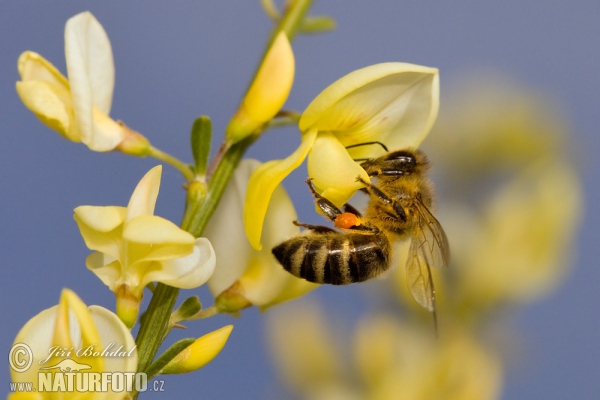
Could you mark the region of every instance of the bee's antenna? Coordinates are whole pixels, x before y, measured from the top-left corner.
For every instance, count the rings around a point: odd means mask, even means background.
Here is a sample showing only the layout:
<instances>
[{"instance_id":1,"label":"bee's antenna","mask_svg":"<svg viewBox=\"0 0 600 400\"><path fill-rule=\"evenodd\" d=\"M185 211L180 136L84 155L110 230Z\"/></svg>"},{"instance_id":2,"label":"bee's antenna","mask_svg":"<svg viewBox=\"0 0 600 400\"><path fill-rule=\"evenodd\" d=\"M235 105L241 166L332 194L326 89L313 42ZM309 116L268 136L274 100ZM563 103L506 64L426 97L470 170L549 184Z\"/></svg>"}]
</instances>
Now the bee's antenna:
<instances>
[{"instance_id":1,"label":"bee's antenna","mask_svg":"<svg viewBox=\"0 0 600 400\"><path fill-rule=\"evenodd\" d=\"M365 142L352 145L348 146L346 146L346 149L368 145L378 144L379 145L387 152L389 151L387 147L381 142L377 141L372 141L368 142Z\"/></svg>"}]
</instances>

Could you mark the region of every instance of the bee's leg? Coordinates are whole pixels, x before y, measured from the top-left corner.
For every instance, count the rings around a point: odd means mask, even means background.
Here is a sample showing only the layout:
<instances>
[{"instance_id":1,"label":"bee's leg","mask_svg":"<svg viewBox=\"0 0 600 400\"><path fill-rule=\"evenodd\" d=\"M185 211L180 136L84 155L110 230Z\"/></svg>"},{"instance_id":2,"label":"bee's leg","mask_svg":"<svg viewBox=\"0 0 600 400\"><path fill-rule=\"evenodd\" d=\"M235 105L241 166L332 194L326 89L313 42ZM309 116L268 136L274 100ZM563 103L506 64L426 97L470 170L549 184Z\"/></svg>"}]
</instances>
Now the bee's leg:
<instances>
[{"instance_id":1,"label":"bee's leg","mask_svg":"<svg viewBox=\"0 0 600 400\"><path fill-rule=\"evenodd\" d=\"M387 195L377 187L366 181L359 176L356 181L363 183L366 187L365 188L370 195L374 195L383 202L387 204L391 205L394 211L400 220L406 221L407 217L405 212L402 206L395 199L390 197Z\"/></svg>"},{"instance_id":2,"label":"bee's leg","mask_svg":"<svg viewBox=\"0 0 600 400\"><path fill-rule=\"evenodd\" d=\"M342 214L342 211L337 208L332 202L325 198L320 195L314 188L312 184L312 178L308 178L306 181L312 194L315 198L315 202L317 205L323 212L331 221L335 221L338 215Z\"/></svg>"},{"instance_id":3,"label":"bee's leg","mask_svg":"<svg viewBox=\"0 0 600 400\"><path fill-rule=\"evenodd\" d=\"M297 221L293 221L293 224L300 227L305 227L303 228L309 229L317 233L321 233L336 232L338 232L333 229L325 226L318 225L314 225L303 223L301 223Z\"/></svg>"},{"instance_id":4,"label":"bee's leg","mask_svg":"<svg viewBox=\"0 0 600 400\"><path fill-rule=\"evenodd\" d=\"M362 217L361 213L352 206L350 204L346 203L344 206L344 212L353 214L357 216L358 217Z\"/></svg>"}]
</instances>

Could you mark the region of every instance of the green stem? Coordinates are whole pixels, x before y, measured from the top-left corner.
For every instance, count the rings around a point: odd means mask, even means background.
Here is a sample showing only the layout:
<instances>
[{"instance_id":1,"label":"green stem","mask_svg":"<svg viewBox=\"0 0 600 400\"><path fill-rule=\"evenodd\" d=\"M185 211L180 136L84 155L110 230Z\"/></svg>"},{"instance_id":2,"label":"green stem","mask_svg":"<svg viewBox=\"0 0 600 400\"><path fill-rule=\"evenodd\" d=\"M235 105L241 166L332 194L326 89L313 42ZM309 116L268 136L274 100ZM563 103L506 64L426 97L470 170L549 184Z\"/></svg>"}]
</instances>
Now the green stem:
<instances>
[{"instance_id":1,"label":"green stem","mask_svg":"<svg viewBox=\"0 0 600 400\"><path fill-rule=\"evenodd\" d=\"M151 145L149 155L155 158L171 165L180 171L188 182L192 181L194 179L194 175L189 165L181 161L175 157L168 154L152 146Z\"/></svg>"},{"instance_id":2,"label":"green stem","mask_svg":"<svg viewBox=\"0 0 600 400\"><path fill-rule=\"evenodd\" d=\"M194 235L198 237L202 234L220 199L234 171L246 150L256 139L256 136L251 136L232 146L227 151L216 168L209 182L207 194L197 213L191 218L188 226L181 227Z\"/></svg>"},{"instance_id":3,"label":"green stem","mask_svg":"<svg viewBox=\"0 0 600 400\"><path fill-rule=\"evenodd\" d=\"M147 367L150 365L168 330L170 317L176 301L179 289L160 283L156 287L137 336L136 343L138 350L138 371L146 371Z\"/></svg>"}]
</instances>

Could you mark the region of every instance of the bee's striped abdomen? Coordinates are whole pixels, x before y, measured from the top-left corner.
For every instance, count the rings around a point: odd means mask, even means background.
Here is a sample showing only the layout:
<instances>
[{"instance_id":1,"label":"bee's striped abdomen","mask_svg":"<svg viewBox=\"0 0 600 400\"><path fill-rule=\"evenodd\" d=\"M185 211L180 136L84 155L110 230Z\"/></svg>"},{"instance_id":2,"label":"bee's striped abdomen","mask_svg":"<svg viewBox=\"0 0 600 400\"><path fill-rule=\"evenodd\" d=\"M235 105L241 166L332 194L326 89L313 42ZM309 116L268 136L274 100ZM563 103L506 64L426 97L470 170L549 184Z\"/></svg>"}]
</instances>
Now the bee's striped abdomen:
<instances>
[{"instance_id":1,"label":"bee's striped abdomen","mask_svg":"<svg viewBox=\"0 0 600 400\"><path fill-rule=\"evenodd\" d=\"M389 243L385 235L381 233L367 234L355 234L329 233L323 234L316 233L309 235L295 237L273 248L272 252L284 268L294 275L312 282L338 285L364 281L378 275L389 268Z\"/></svg>"}]
</instances>

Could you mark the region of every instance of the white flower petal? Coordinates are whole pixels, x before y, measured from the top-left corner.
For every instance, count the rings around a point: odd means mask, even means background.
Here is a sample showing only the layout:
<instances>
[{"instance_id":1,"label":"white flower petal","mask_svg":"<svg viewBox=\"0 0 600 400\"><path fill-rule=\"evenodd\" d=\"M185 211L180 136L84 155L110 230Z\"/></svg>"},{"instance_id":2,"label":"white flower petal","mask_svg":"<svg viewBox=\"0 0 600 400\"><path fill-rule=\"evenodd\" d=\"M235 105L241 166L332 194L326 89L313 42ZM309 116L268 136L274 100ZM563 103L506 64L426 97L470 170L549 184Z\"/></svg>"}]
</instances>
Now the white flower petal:
<instances>
[{"instance_id":1,"label":"white flower petal","mask_svg":"<svg viewBox=\"0 0 600 400\"><path fill-rule=\"evenodd\" d=\"M215 297L234 283L243 273L247 267L253 250L244 232L243 217L243 209L248 181L253 171L260 165L259 161L251 159L245 159L240 162L204 232L204 236L210 240L215 250L217 261L217 266L213 275L208 282L208 286Z\"/></svg>"},{"instance_id":2,"label":"white flower petal","mask_svg":"<svg viewBox=\"0 0 600 400\"><path fill-rule=\"evenodd\" d=\"M107 35L101 26L91 13L83 12L69 19L65 27L65 51L68 75L75 114L76 119L80 130L81 140L93 150L102 151L112 150L118 143L119 138L115 136L102 136L102 130L96 132L94 117L94 107L102 114L108 115L110 111L114 85L114 65L111 47Z\"/></svg>"},{"instance_id":3,"label":"white flower petal","mask_svg":"<svg viewBox=\"0 0 600 400\"><path fill-rule=\"evenodd\" d=\"M33 359L32 366L37 365L48 356L48 351L53 345L52 341L54 332L54 328L58 307L57 305L41 312L29 320L20 330L15 339L14 343L22 343L28 345L33 354ZM19 382L33 382L37 383L37 368L33 368L21 373L17 373L11 368L10 370L12 381ZM74 332L71 332L71 337L75 337Z\"/></svg>"}]
</instances>

